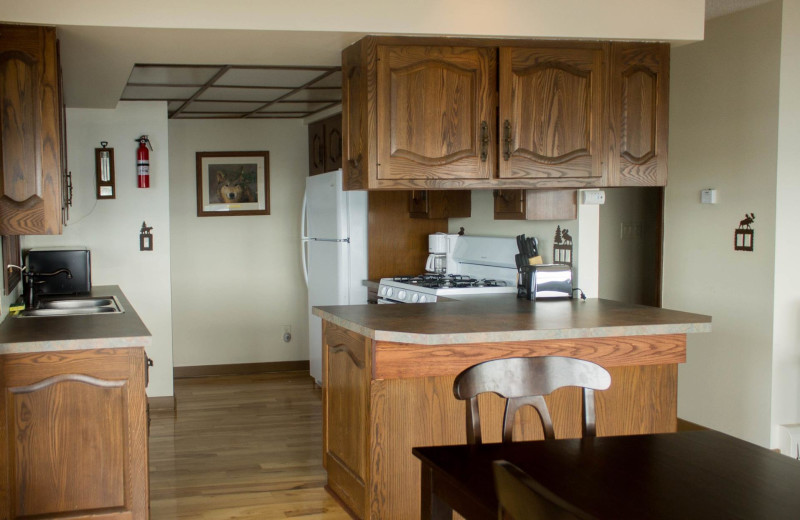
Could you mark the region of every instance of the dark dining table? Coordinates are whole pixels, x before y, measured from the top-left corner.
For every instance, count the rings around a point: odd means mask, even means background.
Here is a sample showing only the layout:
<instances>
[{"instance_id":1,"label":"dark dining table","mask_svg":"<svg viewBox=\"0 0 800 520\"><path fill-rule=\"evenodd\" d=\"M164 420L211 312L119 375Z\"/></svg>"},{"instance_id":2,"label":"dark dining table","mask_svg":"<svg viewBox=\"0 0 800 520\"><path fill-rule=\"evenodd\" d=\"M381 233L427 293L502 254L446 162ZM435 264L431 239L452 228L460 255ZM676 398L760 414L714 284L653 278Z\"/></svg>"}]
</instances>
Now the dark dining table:
<instances>
[{"instance_id":1,"label":"dark dining table","mask_svg":"<svg viewBox=\"0 0 800 520\"><path fill-rule=\"evenodd\" d=\"M566 439L498 444L422 447L413 448L413 454L422 462L422 520L451 518L453 509L468 519L497 520L498 503L494 488L492 461L507 460L516 465L560 498L601 519L725 519L800 519L800 461L717 431L702 430L662 434Z\"/></svg>"}]
</instances>

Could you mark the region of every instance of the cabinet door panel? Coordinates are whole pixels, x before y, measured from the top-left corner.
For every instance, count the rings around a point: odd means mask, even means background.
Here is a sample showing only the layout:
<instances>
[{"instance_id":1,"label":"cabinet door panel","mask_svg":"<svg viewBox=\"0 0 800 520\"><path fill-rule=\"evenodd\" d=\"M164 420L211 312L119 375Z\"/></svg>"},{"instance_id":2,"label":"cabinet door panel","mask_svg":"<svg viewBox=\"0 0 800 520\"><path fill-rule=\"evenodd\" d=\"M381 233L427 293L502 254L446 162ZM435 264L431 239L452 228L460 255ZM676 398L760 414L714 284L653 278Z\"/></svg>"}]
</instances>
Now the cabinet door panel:
<instances>
[{"instance_id":1,"label":"cabinet door panel","mask_svg":"<svg viewBox=\"0 0 800 520\"><path fill-rule=\"evenodd\" d=\"M326 172L325 167L324 125L321 121L308 125L309 141L309 175L315 175Z\"/></svg>"},{"instance_id":2,"label":"cabinet door panel","mask_svg":"<svg viewBox=\"0 0 800 520\"><path fill-rule=\"evenodd\" d=\"M325 129L325 171L332 171L342 167L342 117L339 115L324 120Z\"/></svg>"},{"instance_id":3,"label":"cabinet door panel","mask_svg":"<svg viewBox=\"0 0 800 520\"><path fill-rule=\"evenodd\" d=\"M502 155L500 162L500 177L560 178L565 177L600 177L602 173L602 145L603 87L602 82L603 52L601 48L546 48L501 48L500 53L500 108Z\"/></svg>"},{"instance_id":4,"label":"cabinet door panel","mask_svg":"<svg viewBox=\"0 0 800 520\"><path fill-rule=\"evenodd\" d=\"M662 186L666 184L667 172L667 144L668 122L669 44L613 43L612 48L610 121L609 142L609 163L608 186Z\"/></svg>"},{"instance_id":5,"label":"cabinet door panel","mask_svg":"<svg viewBox=\"0 0 800 520\"><path fill-rule=\"evenodd\" d=\"M493 49L450 47L395 47L383 46L378 48L378 179L470 178L487 178L491 175L494 153L494 95L495 59Z\"/></svg>"},{"instance_id":6,"label":"cabinet door panel","mask_svg":"<svg viewBox=\"0 0 800 520\"><path fill-rule=\"evenodd\" d=\"M56 234L61 233L61 150L60 146L58 78L55 29L30 26L0 25L0 149L0 229L1 235Z\"/></svg>"},{"instance_id":7,"label":"cabinet door panel","mask_svg":"<svg viewBox=\"0 0 800 520\"><path fill-rule=\"evenodd\" d=\"M12 413L10 437L14 444L13 480L14 498L14 510L17 516L41 515L69 511L87 513L100 509L125 507L124 465L126 449L124 431L126 414L124 381L107 381L81 376L53 377L33 386L9 388Z\"/></svg>"},{"instance_id":8,"label":"cabinet door panel","mask_svg":"<svg viewBox=\"0 0 800 520\"><path fill-rule=\"evenodd\" d=\"M337 327L327 326L325 330L325 346L327 350L328 373L327 384L329 428L327 435L328 443L328 453L335 457L355 475L363 481L366 477L367 471L366 443L367 429L366 424L367 410L368 380L365 338L354 333Z\"/></svg>"},{"instance_id":9,"label":"cabinet door panel","mask_svg":"<svg viewBox=\"0 0 800 520\"><path fill-rule=\"evenodd\" d=\"M31 56L17 52L7 52L0 55L0 102L3 108L0 112L0 145L2 149L3 194L17 202L22 202L36 195L36 176L25 173L36 172L39 159L37 152L37 138L30 137L40 135L36 100L39 96L37 63Z\"/></svg>"}]
</instances>

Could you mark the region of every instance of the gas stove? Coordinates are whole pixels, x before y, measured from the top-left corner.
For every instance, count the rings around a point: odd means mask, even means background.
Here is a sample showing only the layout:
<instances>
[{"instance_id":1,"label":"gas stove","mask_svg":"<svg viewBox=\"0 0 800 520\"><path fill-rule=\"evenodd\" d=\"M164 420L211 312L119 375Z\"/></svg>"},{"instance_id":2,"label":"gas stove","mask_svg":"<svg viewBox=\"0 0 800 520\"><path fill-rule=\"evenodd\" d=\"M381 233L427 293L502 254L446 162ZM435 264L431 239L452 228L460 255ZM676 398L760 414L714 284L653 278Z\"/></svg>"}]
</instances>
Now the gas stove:
<instances>
[{"instance_id":1,"label":"gas stove","mask_svg":"<svg viewBox=\"0 0 800 520\"><path fill-rule=\"evenodd\" d=\"M517 271L514 257L517 251L516 241L512 238L466 236L454 236L453 253L448 259L448 274L437 274L429 273L413 276L400 276L381 279L378 292L378 303L429 303L436 302L440 296L456 297L462 295L501 294L505 293L513 294L517 293L516 279Z\"/></svg>"}]
</instances>

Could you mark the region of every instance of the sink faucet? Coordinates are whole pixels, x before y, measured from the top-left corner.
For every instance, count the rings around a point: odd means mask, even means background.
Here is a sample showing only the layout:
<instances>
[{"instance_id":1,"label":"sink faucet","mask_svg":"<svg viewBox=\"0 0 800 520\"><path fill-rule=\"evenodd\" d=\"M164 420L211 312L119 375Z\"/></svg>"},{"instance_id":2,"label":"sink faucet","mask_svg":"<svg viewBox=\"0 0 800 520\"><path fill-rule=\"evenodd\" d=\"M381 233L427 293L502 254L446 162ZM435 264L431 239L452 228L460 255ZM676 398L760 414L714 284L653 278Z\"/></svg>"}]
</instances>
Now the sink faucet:
<instances>
[{"instance_id":1,"label":"sink faucet","mask_svg":"<svg viewBox=\"0 0 800 520\"><path fill-rule=\"evenodd\" d=\"M37 292L36 285L45 282L40 279L54 276L61 274L66 274L66 279L72 279L72 275L69 269L64 268L48 273L33 272L27 269L27 266L20 269L23 276L23 293L26 309L34 309L38 303L37 298Z\"/></svg>"}]
</instances>

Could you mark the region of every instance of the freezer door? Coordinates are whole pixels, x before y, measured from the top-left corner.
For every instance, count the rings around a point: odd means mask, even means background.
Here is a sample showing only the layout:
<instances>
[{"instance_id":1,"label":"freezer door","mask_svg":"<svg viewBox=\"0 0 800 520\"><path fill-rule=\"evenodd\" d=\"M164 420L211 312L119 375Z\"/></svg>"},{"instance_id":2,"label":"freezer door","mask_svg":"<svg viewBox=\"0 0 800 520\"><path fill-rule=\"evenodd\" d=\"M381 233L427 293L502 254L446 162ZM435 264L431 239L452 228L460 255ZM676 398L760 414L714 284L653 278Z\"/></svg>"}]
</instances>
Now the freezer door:
<instances>
[{"instance_id":1,"label":"freezer door","mask_svg":"<svg viewBox=\"0 0 800 520\"><path fill-rule=\"evenodd\" d=\"M342 174L340 170L308 177L306 181L307 213L307 236L311 238L334 239L343 239L348 237L347 220L347 200L346 193L342 191Z\"/></svg>"},{"instance_id":2,"label":"freezer door","mask_svg":"<svg viewBox=\"0 0 800 520\"><path fill-rule=\"evenodd\" d=\"M342 242L308 241L308 275L309 279L308 292L309 314L309 355L311 375L320 383L322 379L322 369L321 365L322 351L321 320L311 314L311 307L330 305L345 305L349 303L349 257L350 247L348 243Z\"/></svg>"}]
</instances>

